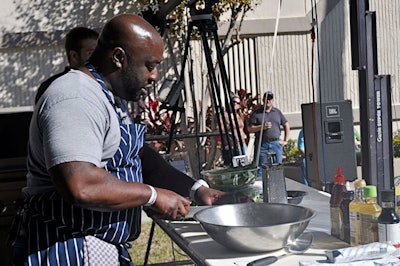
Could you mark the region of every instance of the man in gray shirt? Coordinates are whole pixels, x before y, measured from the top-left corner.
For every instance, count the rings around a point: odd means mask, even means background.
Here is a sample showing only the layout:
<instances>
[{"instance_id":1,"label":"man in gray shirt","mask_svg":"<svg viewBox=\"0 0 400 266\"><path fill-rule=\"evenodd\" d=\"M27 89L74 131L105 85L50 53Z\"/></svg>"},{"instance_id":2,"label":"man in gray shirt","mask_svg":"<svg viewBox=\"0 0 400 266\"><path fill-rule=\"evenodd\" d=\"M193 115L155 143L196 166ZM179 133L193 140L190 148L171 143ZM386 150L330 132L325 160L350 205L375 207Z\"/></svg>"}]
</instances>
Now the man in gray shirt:
<instances>
[{"instance_id":1,"label":"man in gray shirt","mask_svg":"<svg viewBox=\"0 0 400 266\"><path fill-rule=\"evenodd\" d=\"M260 168L258 174L260 177L262 173L261 165L267 163L268 157L268 153L275 153L276 155L277 163L282 163L282 147L287 144L289 138L290 128L289 124L287 120L279 109L273 107L274 97L273 92L269 91L263 95L263 105L252 113L247 129L249 133L255 133L255 141L254 160L257 160L258 145L260 138L261 130L262 132L262 141L260 151L258 164ZM284 130L284 139L280 141L281 129L281 125Z\"/></svg>"},{"instance_id":2,"label":"man in gray shirt","mask_svg":"<svg viewBox=\"0 0 400 266\"><path fill-rule=\"evenodd\" d=\"M158 66L163 56L163 40L156 30L141 17L131 14L120 14L107 22L101 33L95 50L84 67L72 70L55 80L38 100L31 121L29 141L27 187L23 189L26 196L22 218L26 236L21 243L20 259L27 265L133 265L127 250L129 241L136 239L140 232L142 206L152 211L157 216L168 219L181 219L188 215L190 208L190 198L200 204L211 205L218 201L225 193L209 188L205 180L195 180L175 169L144 143L145 125L132 123L123 100L137 100L143 88L147 88L158 79ZM22 250L24 243L27 248Z\"/></svg>"}]
</instances>

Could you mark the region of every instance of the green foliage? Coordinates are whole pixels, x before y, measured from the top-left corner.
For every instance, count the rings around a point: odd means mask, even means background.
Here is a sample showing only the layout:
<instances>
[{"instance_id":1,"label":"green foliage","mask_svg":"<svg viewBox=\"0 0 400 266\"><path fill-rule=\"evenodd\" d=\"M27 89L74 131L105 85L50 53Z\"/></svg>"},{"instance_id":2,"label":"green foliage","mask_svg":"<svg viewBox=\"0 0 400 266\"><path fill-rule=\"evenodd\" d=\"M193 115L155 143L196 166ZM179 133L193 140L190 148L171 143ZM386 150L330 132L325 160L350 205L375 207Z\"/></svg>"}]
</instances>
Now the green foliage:
<instances>
[{"instance_id":1,"label":"green foliage","mask_svg":"<svg viewBox=\"0 0 400 266\"><path fill-rule=\"evenodd\" d=\"M393 157L397 158L400 157L400 131L397 131L393 137Z\"/></svg>"},{"instance_id":2,"label":"green foliage","mask_svg":"<svg viewBox=\"0 0 400 266\"><path fill-rule=\"evenodd\" d=\"M283 148L283 163L286 164L291 164L300 165L301 157L300 151L298 150L297 145L297 141L295 140L289 139L287 145L286 144Z\"/></svg>"}]
</instances>

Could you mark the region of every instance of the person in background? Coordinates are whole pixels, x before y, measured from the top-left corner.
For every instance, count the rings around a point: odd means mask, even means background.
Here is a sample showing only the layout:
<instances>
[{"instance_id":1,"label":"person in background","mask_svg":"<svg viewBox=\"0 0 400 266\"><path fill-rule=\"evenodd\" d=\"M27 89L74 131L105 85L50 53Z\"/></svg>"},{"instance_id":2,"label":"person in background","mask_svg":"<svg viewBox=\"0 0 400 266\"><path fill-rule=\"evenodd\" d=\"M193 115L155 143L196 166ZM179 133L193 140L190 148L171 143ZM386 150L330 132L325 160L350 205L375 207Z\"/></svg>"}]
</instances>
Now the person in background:
<instances>
[{"instance_id":1,"label":"person in background","mask_svg":"<svg viewBox=\"0 0 400 266\"><path fill-rule=\"evenodd\" d=\"M49 78L42 83L39 87L37 93L35 97L35 105L41 96L47 89L52 82L59 77L67 73L71 69L77 69L85 64L94 50L96 46L98 36L98 32L94 30L84 27L77 27L72 29L66 34L65 41L65 50L67 58L69 65L65 67L64 71L54 75Z\"/></svg>"},{"instance_id":2,"label":"person in background","mask_svg":"<svg viewBox=\"0 0 400 266\"><path fill-rule=\"evenodd\" d=\"M304 132L302 128L299 133L297 143L297 147L301 156L301 163L300 161L301 167L301 178L304 184L308 186L307 175L306 162L305 145L304 136Z\"/></svg>"},{"instance_id":3,"label":"person in background","mask_svg":"<svg viewBox=\"0 0 400 266\"><path fill-rule=\"evenodd\" d=\"M251 114L247 129L249 133L255 133L255 144L254 157L256 160L257 156L259 139L262 138L258 165L259 166L258 175L261 176L262 172L261 165L267 163L268 159L268 154L272 153L276 154L276 163L282 163L282 147L287 144L288 140L289 140L290 126L287 120L280 110L273 106L274 96L272 92L268 90L263 97L263 104ZM281 126L283 127L284 133L284 139L280 140L281 132ZM263 128L263 135L260 137L260 132ZM264 122L262 120L264 114Z\"/></svg>"},{"instance_id":4,"label":"person in background","mask_svg":"<svg viewBox=\"0 0 400 266\"><path fill-rule=\"evenodd\" d=\"M240 143L237 132L236 125L234 120L234 116L236 116L238 124L241 139L242 139L243 146L244 150L242 155L246 154L247 145L246 147L247 141L247 136L244 130L245 130L245 118L241 108L241 101L239 97L240 96L234 96L233 95L232 100L234 104L234 110L231 114L231 118L233 123L233 128L236 142L238 147L240 147ZM225 117L225 121L230 122L228 112L224 112ZM230 131L230 127L226 128Z\"/></svg>"},{"instance_id":5,"label":"person in background","mask_svg":"<svg viewBox=\"0 0 400 266\"><path fill-rule=\"evenodd\" d=\"M357 166L361 166L362 165L362 161L361 144L361 137L359 132L355 126L354 128L354 140L355 144L356 160Z\"/></svg>"},{"instance_id":6,"label":"person in background","mask_svg":"<svg viewBox=\"0 0 400 266\"><path fill-rule=\"evenodd\" d=\"M155 151L144 143L145 125L133 123L124 101L137 100L145 87L149 88L158 78L158 66L163 56L163 41L157 30L141 17L131 14L121 14L108 21L101 32L96 48L85 66L71 70L51 83L36 105L31 123L28 150L27 169L27 186L23 189L25 200L22 219L26 234L26 256L21 256L26 265L133 265L128 252L129 243L140 235L142 207L152 212L154 216L169 219L183 219L189 214L191 199L202 205L211 205L224 198L226 193L209 188L205 180L195 180L171 166Z\"/></svg>"},{"instance_id":7,"label":"person in background","mask_svg":"<svg viewBox=\"0 0 400 266\"><path fill-rule=\"evenodd\" d=\"M354 129L354 136L355 148L356 152L361 151L361 137L359 132L356 128L355 126Z\"/></svg>"},{"instance_id":8,"label":"person in background","mask_svg":"<svg viewBox=\"0 0 400 266\"><path fill-rule=\"evenodd\" d=\"M241 138L243 143L244 149L243 154L245 154L247 149L247 135L245 131L245 116L242 110L242 104L241 100L239 96L234 96L233 99L234 105L234 109L238 122L239 129ZM238 145L240 145L239 141L238 140ZM235 135L236 133L236 127L235 129Z\"/></svg>"}]
</instances>

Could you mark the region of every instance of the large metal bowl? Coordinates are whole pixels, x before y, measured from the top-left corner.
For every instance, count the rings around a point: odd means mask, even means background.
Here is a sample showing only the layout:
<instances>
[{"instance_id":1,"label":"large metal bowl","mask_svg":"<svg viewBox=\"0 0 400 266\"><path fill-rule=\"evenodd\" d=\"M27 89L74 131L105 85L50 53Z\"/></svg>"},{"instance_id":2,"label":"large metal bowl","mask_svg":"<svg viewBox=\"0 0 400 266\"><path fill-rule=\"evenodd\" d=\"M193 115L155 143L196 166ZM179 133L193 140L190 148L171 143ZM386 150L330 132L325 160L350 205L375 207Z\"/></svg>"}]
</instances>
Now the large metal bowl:
<instances>
[{"instance_id":1,"label":"large metal bowl","mask_svg":"<svg viewBox=\"0 0 400 266\"><path fill-rule=\"evenodd\" d=\"M306 228L309 222L315 215L315 211L305 207L287 204L271 203L244 203L242 204L231 204L216 206L201 210L194 214L194 218L199 221L203 228L208 234L212 238L217 242L233 250L244 252L263 252L277 250L286 246L289 237L297 238Z\"/></svg>"}]
</instances>

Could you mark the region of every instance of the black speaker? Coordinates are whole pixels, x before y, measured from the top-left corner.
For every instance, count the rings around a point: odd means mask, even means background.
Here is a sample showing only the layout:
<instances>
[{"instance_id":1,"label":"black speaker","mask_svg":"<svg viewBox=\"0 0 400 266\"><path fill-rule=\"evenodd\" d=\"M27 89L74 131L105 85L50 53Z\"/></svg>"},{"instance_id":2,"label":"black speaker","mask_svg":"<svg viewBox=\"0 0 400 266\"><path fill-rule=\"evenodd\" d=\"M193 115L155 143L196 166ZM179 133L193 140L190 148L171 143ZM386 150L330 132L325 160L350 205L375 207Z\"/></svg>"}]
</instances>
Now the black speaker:
<instances>
[{"instance_id":1,"label":"black speaker","mask_svg":"<svg viewBox=\"0 0 400 266\"><path fill-rule=\"evenodd\" d=\"M302 118L304 134L305 147L307 171L307 176L310 186L328 191L339 166L341 167L346 180L352 180L357 177L356 158L352 108L352 104L350 100L325 103L309 103L301 105L302 111Z\"/></svg>"}]
</instances>

